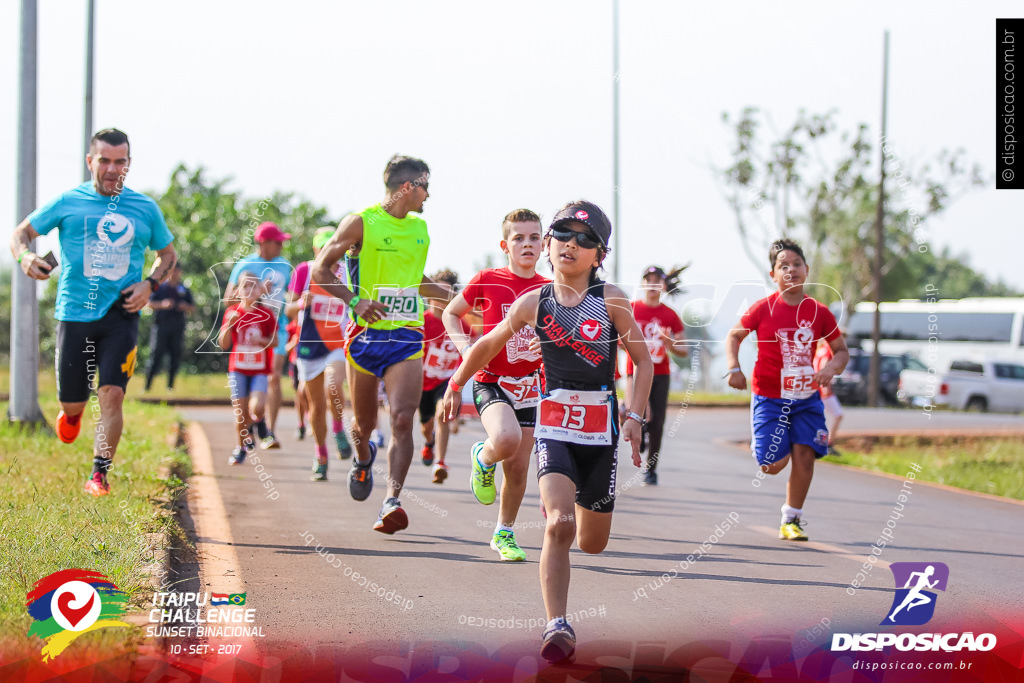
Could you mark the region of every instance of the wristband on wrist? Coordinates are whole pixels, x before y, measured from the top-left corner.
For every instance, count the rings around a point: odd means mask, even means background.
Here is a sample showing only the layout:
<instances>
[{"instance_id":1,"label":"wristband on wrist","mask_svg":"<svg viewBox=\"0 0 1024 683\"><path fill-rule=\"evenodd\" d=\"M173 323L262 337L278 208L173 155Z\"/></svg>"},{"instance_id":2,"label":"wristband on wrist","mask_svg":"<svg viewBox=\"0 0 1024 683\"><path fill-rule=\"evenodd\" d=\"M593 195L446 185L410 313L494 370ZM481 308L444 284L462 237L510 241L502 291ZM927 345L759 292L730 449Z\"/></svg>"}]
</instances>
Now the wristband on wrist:
<instances>
[{"instance_id":1,"label":"wristband on wrist","mask_svg":"<svg viewBox=\"0 0 1024 683\"><path fill-rule=\"evenodd\" d=\"M461 393L463 387L455 382L454 378L450 378L448 383L449 387L456 393Z\"/></svg>"},{"instance_id":2,"label":"wristband on wrist","mask_svg":"<svg viewBox=\"0 0 1024 683\"><path fill-rule=\"evenodd\" d=\"M146 282L150 283L152 292L156 291L159 285L159 281L152 276L150 276L145 279Z\"/></svg>"},{"instance_id":3,"label":"wristband on wrist","mask_svg":"<svg viewBox=\"0 0 1024 683\"><path fill-rule=\"evenodd\" d=\"M724 376L723 374L723 379L729 377L729 375L742 372L740 367L736 367L728 370L728 371Z\"/></svg>"},{"instance_id":4,"label":"wristband on wrist","mask_svg":"<svg viewBox=\"0 0 1024 683\"><path fill-rule=\"evenodd\" d=\"M639 423L642 426L646 423L642 416L637 413L630 411L626 412L626 419L632 419Z\"/></svg>"},{"instance_id":5,"label":"wristband on wrist","mask_svg":"<svg viewBox=\"0 0 1024 683\"><path fill-rule=\"evenodd\" d=\"M18 263L21 264L23 257L27 254L31 252L31 249L27 248L25 248L18 257L17 260Z\"/></svg>"},{"instance_id":6,"label":"wristband on wrist","mask_svg":"<svg viewBox=\"0 0 1024 683\"><path fill-rule=\"evenodd\" d=\"M350 309L354 311L356 307L361 300L362 297L356 296L349 300L348 305Z\"/></svg>"}]
</instances>

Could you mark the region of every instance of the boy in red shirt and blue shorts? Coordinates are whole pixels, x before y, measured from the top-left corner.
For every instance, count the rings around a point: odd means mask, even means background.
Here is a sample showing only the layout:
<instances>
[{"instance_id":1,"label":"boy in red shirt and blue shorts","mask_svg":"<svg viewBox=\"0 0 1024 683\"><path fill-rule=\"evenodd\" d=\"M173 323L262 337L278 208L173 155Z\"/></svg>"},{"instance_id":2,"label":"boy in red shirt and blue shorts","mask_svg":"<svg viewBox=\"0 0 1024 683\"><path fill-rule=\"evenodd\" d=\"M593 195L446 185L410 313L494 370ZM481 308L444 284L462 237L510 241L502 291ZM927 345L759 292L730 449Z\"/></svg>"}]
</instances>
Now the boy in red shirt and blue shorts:
<instances>
[{"instance_id":1,"label":"boy in red shirt and blue shorts","mask_svg":"<svg viewBox=\"0 0 1024 683\"><path fill-rule=\"evenodd\" d=\"M835 318L827 307L803 293L808 269L802 250L796 242L782 238L773 243L769 251L770 275L779 291L755 303L728 334L726 346L729 386L743 391L748 384L737 359L740 343L752 331L758 336L758 354L753 373L751 410L752 450L763 474L778 474L792 461L780 529L780 539L802 541L808 540L802 524L803 507L812 479L815 459L827 454L829 440L819 388L830 385L834 376L842 372L850 357ZM826 339L835 357L816 372L812 365L815 348L820 339Z\"/></svg>"}]
</instances>

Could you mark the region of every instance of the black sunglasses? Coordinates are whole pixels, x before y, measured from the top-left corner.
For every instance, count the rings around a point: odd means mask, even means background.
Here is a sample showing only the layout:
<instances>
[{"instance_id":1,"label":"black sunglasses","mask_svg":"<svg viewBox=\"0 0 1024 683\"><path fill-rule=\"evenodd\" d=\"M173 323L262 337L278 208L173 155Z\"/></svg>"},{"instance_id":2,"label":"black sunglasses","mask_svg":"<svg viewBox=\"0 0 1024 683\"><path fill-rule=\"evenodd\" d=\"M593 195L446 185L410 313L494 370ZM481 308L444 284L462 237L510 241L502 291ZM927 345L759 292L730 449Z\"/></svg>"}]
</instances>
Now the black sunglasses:
<instances>
[{"instance_id":1,"label":"black sunglasses","mask_svg":"<svg viewBox=\"0 0 1024 683\"><path fill-rule=\"evenodd\" d=\"M602 243L591 232L577 232L567 229L561 229L555 228L550 231L550 235L560 242L567 243L575 237L578 247L585 249L594 249L602 246Z\"/></svg>"}]
</instances>

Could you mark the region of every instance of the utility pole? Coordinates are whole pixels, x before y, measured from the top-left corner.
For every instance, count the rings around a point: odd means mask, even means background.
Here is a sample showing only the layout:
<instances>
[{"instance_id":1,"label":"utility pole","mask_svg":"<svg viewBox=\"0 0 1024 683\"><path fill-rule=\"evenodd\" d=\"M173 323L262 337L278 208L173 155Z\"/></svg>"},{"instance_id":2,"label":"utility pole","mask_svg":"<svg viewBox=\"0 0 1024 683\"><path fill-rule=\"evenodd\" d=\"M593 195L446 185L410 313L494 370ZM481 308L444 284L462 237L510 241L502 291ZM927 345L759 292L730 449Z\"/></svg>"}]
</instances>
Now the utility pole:
<instances>
[{"instance_id":1,"label":"utility pole","mask_svg":"<svg viewBox=\"0 0 1024 683\"><path fill-rule=\"evenodd\" d=\"M616 285L621 287L620 272L620 263L621 257L619 236L623 230L620 221L620 197L621 193L619 163L619 81L620 77L619 64L619 0L613 0L613 147L613 228L612 240L613 264L612 277L613 281Z\"/></svg>"},{"instance_id":2,"label":"utility pole","mask_svg":"<svg viewBox=\"0 0 1024 683\"><path fill-rule=\"evenodd\" d=\"M882 102L882 141L879 146L880 160L880 175L876 218L875 223L875 251L873 269L874 314L872 335L873 347L868 380L868 406L878 408L880 395L880 374L881 356L879 348L881 337L880 305L882 298L882 273L884 249L884 212L885 154L883 148L886 140L889 45L889 31L886 29L884 36L883 79Z\"/></svg>"},{"instance_id":3,"label":"utility pole","mask_svg":"<svg viewBox=\"0 0 1024 683\"><path fill-rule=\"evenodd\" d=\"M93 133L93 83L94 61L94 33L95 11L95 0L87 0L87 21L86 54L85 95L84 122L84 141L85 154L89 153L91 140ZM83 179L86 183L92 178L89 169L85 166Z\"/></svg>"},{"instance_id":4,"label":"utility pole","mask_svg":"<svg viewBox=\"0 0 1024 683\"><path fill-rule=\"evenodd\" d=\"M36 282L24 274L20 268L15 268L12 277L11 349L9 420L33 425L45 421L38 403L39 346L38 341L38 310ZM38 15L37 0L22 0L19 69L19 108L18 119L16 212L15 224L19 224L36 206L36 180L37 134L36 115L37 93L37 33Z\"/></svg>"}]
</instances>

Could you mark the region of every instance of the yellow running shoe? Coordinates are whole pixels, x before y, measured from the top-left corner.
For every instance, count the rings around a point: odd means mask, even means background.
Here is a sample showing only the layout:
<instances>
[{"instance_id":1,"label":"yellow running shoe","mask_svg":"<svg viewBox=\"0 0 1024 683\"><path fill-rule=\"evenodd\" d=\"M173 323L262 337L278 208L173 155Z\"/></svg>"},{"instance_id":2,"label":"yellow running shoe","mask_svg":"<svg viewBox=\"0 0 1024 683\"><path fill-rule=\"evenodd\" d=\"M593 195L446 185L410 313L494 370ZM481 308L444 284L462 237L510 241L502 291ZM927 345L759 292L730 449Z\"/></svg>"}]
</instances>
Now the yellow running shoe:
<instances>
[{"instance_id":1,"label":"yellow running shoe","mask_svg":"<svg viewBox=\"0 0 1024 683\"><path fill-rule=\"evenodd\" d=\"M479 454L483 451L484 441L475 443L471 450L472 469L471 478L471 488L478 501L485 505L493 504L496 497L496 488L494 482L496 465L484 466L479 460Z\"/></svg>"},{"instance_id":2,"label":"yellow running shoe","mask_svg":"<svg viewBox=\"0 0 1024 683\"><path fill-rule=\"evenodd\" d=\"M525 561L526 557L525 552L517 545L513 531L499 530L492 538L490 545L491 548L498 552L501 557L502 561Z\"/></svg>"},{"instance_id":3,"label":"yellow running shoe","mask_svg":"<svg viewBox=\"0 0 1024 683\"><path fill-rule=\"evenodd\" d=\"M789 522L785 523L780 526L780 532L779 537L780 539L796 541L807 541L808 537L804 531L802 525L800 518L795 518Z\"/></svg>"}]
</instances>

